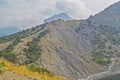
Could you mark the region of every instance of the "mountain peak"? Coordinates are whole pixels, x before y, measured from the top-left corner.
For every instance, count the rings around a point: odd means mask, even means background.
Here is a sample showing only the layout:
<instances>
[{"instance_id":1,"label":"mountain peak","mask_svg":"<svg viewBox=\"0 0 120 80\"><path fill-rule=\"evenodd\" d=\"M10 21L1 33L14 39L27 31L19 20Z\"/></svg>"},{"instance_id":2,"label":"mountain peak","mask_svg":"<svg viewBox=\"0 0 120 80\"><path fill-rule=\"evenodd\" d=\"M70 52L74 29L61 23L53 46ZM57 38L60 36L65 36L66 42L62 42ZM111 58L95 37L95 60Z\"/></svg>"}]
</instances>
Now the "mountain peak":
<instances>
[{"instance_id":1,"label":"mountain peak","mask_svg":"<svg viewBox=\"0 0 120 80\"><path fill-rule=\"evenodd\" d=\"M118 30L120 30L120 26L119 28L120 22L120 1L116 3L112 5L111 5L105 9L101 12L97 14L94 16L90 16L88 20L98 24L103 25L110 26L117 29Z\"/></svg>"},{"instance_id":2,"label":"mountain peak","mask_svg":"<svg viewBox=\"0 0 120 80\"><path fill-rule=\"evenodd\" d=\"M45 23L49 22L60 19L63 20L67 21L65 20L71 20L72 18L66 13L58 13L60 14L53 15L53 16L49 18L44 20Z\"/></svg>"}]
</instances>

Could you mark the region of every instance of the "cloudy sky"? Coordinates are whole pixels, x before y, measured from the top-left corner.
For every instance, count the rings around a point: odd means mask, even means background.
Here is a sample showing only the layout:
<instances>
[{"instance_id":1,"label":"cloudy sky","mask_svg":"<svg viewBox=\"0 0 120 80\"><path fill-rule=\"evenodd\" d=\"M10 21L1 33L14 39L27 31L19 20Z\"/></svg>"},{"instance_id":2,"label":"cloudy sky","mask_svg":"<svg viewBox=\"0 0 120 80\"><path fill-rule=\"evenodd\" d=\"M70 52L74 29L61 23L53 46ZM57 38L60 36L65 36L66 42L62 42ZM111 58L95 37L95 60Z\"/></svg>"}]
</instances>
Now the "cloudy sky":
<instances>
[{"instance_id":1,"label":"cloudy sky","mask_svg":"<svg viewBox=\"0 0 120 80\"><path fill-rule=\"evenodd\" d=\"M110 5L114 3L120 1L118 0L0 0L0 27L12 26L16 26L22 28L27 28L32 27L39 24L43 23L44 19L45 19L55 14L62 12L64 12L70 15L72 18L77 19L84 19L91 15L93 15L101 11Z\"/></svg>"}]
</instances>

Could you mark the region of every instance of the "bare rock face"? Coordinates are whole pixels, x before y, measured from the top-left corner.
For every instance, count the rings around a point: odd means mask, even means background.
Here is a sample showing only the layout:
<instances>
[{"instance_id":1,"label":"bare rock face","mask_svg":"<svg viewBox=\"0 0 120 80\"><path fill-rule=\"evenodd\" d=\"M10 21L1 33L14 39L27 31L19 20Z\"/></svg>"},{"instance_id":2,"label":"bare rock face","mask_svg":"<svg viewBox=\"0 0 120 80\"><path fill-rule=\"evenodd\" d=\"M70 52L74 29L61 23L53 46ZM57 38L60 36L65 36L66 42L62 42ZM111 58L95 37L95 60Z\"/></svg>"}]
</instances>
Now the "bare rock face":
<instances>
[{"instance_id":1,"label":"bare rock face","mask_svg":"<svg viewBox=\"0 0 120 80\"><path fill-rule=\"evenodd\" d=\"M68 80L76 80L82 77L86 77L88 75L99 72L105 69L101 66L97 64L92 61L89 60L91 60L90 53L91 49L92 51L91 42L88 40L87 40L80 34L75 31L76 28L80 27L81 21L68 21L66 22L62 20L58 20L47 24L45 29L50 30L50 33L45 36L39 43L42 47L42 54L40 58L40 59L35 62L36 65L39 64L45 67L46 67L54 72L59 75L64 76L68 78Z\"/></svg>"}]
</instances>

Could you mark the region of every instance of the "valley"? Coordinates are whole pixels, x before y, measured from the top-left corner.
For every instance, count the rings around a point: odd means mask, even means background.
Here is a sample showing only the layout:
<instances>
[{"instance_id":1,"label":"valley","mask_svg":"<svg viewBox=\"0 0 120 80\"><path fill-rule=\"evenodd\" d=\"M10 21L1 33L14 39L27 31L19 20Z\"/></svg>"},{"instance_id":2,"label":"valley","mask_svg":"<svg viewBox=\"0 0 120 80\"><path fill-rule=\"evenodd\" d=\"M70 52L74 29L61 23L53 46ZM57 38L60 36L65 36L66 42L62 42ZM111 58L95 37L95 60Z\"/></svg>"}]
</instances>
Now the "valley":
<instances>
[{"instance_id":1,"label":"valley","mask_svg":"<svg viewBox=\"0 0 120 80\"><path fill-rule=\"evenodd\" d=\"M114 64L120 62L120 58L115 58L111 60L111 64L109 66L107 71L102 72L88 76L87 78L79 79L77 80L104 80L105 77L105 80L107 80L107 76L108 78L108 80L111 79L112 80L114 80L114 76L116 76L119 78L120 77L116 75L119 75L120 73L120 71L119 70L115 70L112 68L116 68L114 66L116 65ZM112 79L112 75L113 77L113 79ZM109 78L110 76L111 78ZM118 67L119 67L119 66L118 65ZM116 79L115 78L115 80L116 80ZM118 79L117 78L117 80L118 80Z\"/></svg>"}]
</instances>

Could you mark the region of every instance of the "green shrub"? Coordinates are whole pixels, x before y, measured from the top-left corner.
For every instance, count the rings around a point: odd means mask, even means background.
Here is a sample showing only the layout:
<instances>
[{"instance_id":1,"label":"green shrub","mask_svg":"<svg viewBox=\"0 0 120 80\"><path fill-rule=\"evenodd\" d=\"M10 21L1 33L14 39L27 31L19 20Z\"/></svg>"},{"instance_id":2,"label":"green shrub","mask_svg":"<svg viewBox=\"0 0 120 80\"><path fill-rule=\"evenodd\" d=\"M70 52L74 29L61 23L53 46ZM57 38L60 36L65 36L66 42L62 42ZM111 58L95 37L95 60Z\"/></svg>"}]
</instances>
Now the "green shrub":
<instances>
[{"instance_id":1,"label":"green shrub","mask_svg":"<svg viewBox=\"0 0 120 80\"><path fill-rule=\"evenodd\" d=\"M48 33L49 31L46 30L44 31L38 34L40 35L38 37L33 39L32 41L27 43L27 45L29 48L24 49L24 53L25 52L28 59L24 62L24 64L28 64L32 63L38 59L40 57L41 53L41 48L42 47L38 46L38 43L42 37Z\"/></svg>"},{"instance_id":2,"label":"green shrub","mask_svg":"<svg viewBox=\"0 0 120 80\"><path fill-rule=\"evenodd\" d=\"M0 56L3 57L8 60L13 62L17 62L18 59L16 54L14 52L10 52L2 51L1 53L0 51Z\"/></svg>"},{"instance_id":3,"label":"green shrub","mask_svg":"<svg viewBox=\"0 0 120 80\"><path fill-rule=\"evenodd\" d=\"M3 62L1 63L0 64L0 75L4 73L5 71L4 66L4 62Z\"/></svg>"},{"instance_id":4,"label":"green shrub","mask_svg":"<svg viewBox=\"0 0 120 80\"><path fill-rule=\"evenodd\" d=\"M39 67L38 67L34 65L30 65L26 68L29 68L27 69L33 72L44 73L45 73L49 75L49 76L53 76L55 74L53 73L49 70L47 68Z\"/></svg>"},{"instance_id":5,"label":"green shrub","mask_svg":"<svg viewBox=\"0 0 120 80\"><path fill-rule=\"evenodd\" d=\"M120 74L115 74L117 75L115 75L104 78L98 80L120 80Z\"/></svg>"},{"instance_id":6,"label":"green shrub","mask_svg":"<svg viewBox=\"0 0 120 80\"><path fill-rule=\"evenodd\" d=\"M109 57L106 57L106 53L102 51L98 51L94 50L93 49L92 54L93 61L101 65L106 65L107 66L110 62Z\"/></svg>"}]
</instances>

